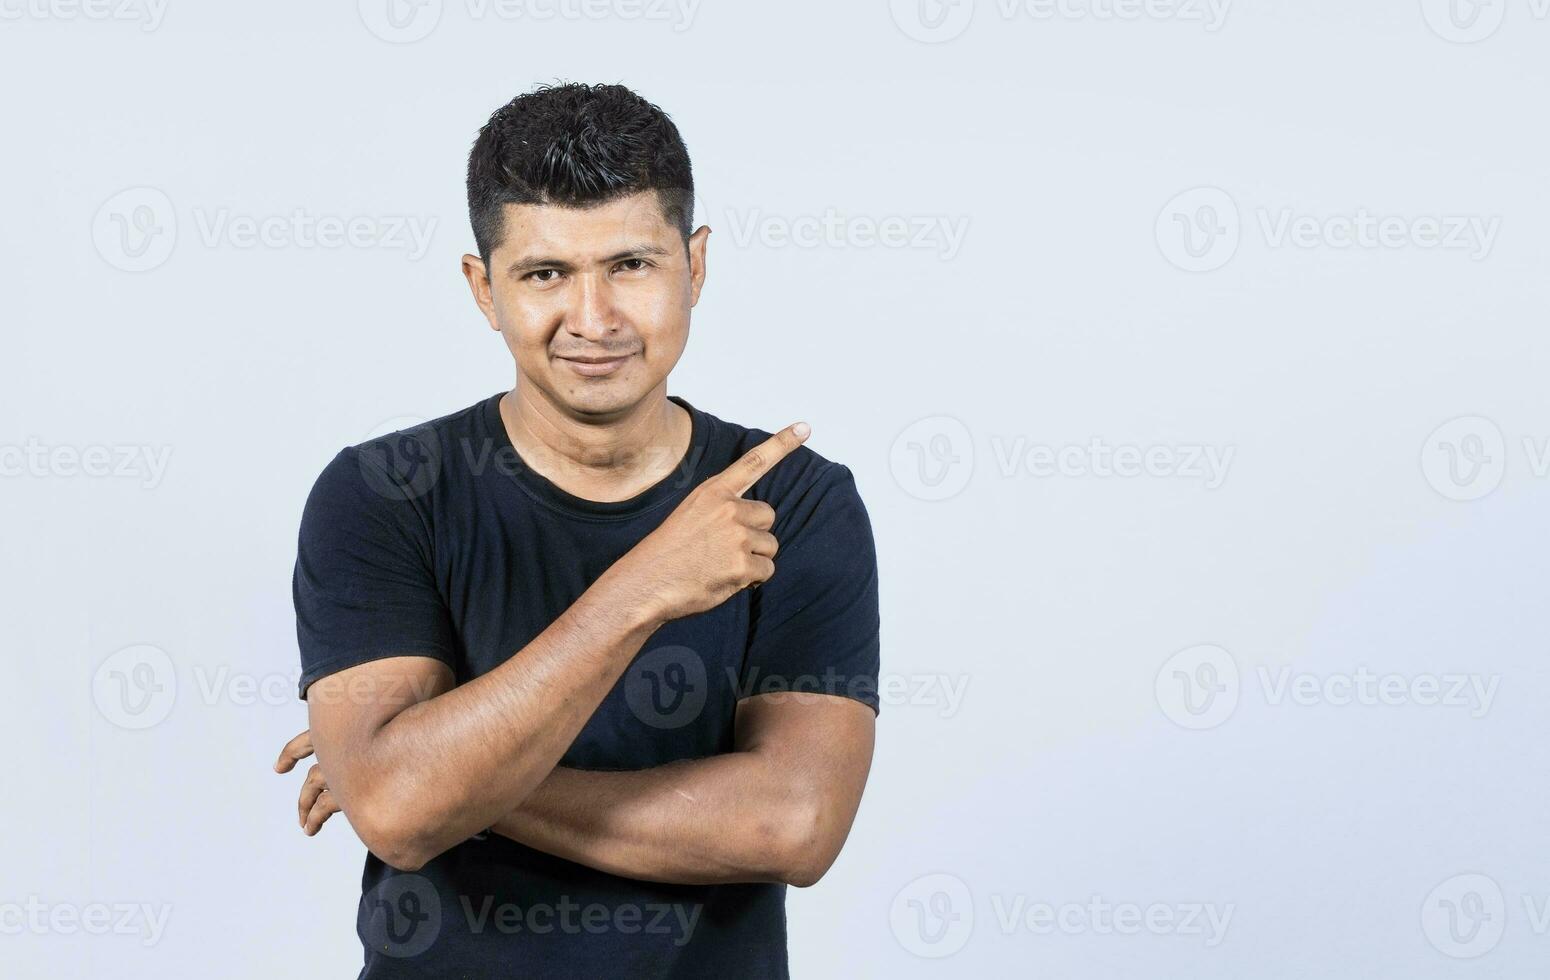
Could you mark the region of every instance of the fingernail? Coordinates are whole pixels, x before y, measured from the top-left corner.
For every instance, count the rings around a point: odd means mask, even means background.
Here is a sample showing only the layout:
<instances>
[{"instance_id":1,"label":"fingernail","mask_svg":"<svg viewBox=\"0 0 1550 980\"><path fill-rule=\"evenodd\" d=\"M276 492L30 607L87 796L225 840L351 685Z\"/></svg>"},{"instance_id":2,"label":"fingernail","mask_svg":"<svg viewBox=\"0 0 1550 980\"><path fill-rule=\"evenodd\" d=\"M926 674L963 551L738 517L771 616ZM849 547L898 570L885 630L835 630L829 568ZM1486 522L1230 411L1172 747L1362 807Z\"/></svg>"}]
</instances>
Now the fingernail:
<instances>
[{"instance_id":1,"label":"fingernail","mask_svg":"<svg viewBox=\"0 0 1550 980\"><path fill-rule=\"evenodd\" d=\"M810 426L805 422L798 422L793 427L794 434L800 439L805 439L810 433Z\"/></svg>"}]
</instances>

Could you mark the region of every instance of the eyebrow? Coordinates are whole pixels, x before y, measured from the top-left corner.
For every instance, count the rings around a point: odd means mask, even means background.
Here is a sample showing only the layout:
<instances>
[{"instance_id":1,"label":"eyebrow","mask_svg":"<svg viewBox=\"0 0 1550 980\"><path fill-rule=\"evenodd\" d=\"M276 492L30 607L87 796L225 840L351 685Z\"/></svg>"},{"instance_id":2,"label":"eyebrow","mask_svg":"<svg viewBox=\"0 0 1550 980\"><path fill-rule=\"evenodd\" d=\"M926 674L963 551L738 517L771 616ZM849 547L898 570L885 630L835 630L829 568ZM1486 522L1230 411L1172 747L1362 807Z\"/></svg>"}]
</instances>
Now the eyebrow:
<instances>
[{"instance_id":1,"label":"eyebrow","mask_svg":"<svg viewBox=\"0 0 1550 980\"><path fill-rule=\"evenodd\" d=\"M553 269L564 272L574 271L575 266L567 260L539 255L519 258L507 267L507 276L518 277L539 269ZM624 250L605 257L599 260L599 264L609 264L634 258L666 256L670 254L668 249L651 243L641 243Z\"/></svg>"}]
</instances>

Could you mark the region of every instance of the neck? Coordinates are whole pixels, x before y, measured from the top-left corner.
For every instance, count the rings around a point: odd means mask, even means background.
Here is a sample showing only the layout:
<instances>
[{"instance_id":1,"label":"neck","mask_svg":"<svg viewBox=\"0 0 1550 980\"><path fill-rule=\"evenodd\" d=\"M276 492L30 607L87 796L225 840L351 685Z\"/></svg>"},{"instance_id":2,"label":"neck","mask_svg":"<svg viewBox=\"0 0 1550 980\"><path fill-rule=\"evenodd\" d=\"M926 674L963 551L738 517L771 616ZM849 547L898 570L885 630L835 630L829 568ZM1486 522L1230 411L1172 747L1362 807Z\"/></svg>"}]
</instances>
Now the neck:
<instances>
[{"instance_id":1,"label":"neck","mask_svg":"<svg viewBox=\"0 0 1550 980\"><path fill-rule=\"evenodd\" d=\"M572 495L601 502L626 501L669 475L688 451L693 426L687 412L667 398L665 381L634 406L598 421L579 419L554 404L532 386L520 384L501 398L500 413L509 438L527 466Z\"/></svg>"}]
</instances>

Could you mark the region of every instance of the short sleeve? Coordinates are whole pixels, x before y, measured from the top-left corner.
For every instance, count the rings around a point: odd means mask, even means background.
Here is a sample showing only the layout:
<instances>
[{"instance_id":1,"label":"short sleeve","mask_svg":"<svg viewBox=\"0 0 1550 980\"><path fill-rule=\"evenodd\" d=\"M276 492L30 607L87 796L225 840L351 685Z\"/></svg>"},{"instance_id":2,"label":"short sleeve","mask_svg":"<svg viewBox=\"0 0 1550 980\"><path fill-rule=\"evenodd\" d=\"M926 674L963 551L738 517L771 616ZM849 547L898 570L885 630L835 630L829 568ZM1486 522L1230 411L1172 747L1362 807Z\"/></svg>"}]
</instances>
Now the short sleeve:
<instances>
[{"instance_id":1,"label":"short sleeve","mask_svg":"<svg viewBox=\"0 0 1550 980\"><path fill-rule=\"evenodd\" d=\"M323 471L308 497L301 523L292 586L301 663L300 696L305 699L309 685L323 676L376 659L418 655L437 658L456 670L456 643L449 613L434 580L430 534L420 495L405 487L371 455L352 448L340 452Z\"/></svg>"},{"instance_id":2,"label":"short sleeve","mask_svg":"<svg viewBox=\"0 0 1550 980\"><path fill-rule=\"evenodd\" d=\"M780 543L772 578L751 591L750 636L740 689L741 697L787 690L839 695L861 701L877 711L880 638L877 559L869 517L848 467L833 463L828 472L794 500L780 505L786 512L774 530Z\"/></svg>"}]
</instances>

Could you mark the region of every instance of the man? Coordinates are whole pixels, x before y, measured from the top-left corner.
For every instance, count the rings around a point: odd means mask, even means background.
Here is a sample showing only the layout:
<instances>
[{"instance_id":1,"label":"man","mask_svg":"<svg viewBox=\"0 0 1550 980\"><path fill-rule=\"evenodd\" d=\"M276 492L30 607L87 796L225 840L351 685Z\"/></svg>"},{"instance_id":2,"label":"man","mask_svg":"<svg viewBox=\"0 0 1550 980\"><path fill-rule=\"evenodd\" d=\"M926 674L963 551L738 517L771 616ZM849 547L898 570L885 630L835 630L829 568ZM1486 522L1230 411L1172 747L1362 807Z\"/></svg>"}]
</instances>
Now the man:
<instances>
[{"instance_id":1,"label":"man","mask_svg":"<svg viewBox=\"0 0 1550 980\"><path fill-rule=\"evenodd\" d=\"M786 977L785 886L814 884L837 857L858 808L873 750L879 641L876 559L868 517L849 470L804 447L805 423L772 434L731 424L666 391L706 275L707 226L692 230L692 178L687 151L669 117L623 86L566 84L521 95L492 115L470 153L467 194L478 252L461 261L476 303L516 359L516 387L441 419L342 451L318 478L303 514L293 588L310 729L284 747L279 772L316 751L298 808L308 835L341 809L368 849L358 921L367 977ZM753 368L766 338L748 344Z\"/></svg>"}]
</instances>

